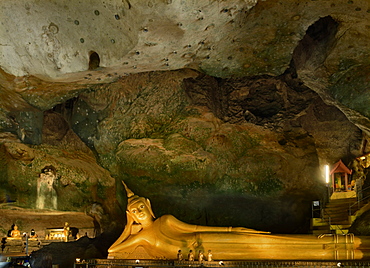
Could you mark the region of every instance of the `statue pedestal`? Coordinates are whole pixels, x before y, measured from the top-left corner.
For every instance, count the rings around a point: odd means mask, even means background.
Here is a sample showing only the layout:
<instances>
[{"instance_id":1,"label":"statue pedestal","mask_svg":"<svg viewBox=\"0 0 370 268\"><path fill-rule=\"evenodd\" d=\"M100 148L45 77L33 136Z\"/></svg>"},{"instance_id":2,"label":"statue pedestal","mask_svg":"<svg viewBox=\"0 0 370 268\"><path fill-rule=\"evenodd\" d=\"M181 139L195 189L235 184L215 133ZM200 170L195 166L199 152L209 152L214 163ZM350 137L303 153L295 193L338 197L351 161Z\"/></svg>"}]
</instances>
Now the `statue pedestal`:
<instances>
[{"instance_id":1,"label":"statue pedestal","mask_svg":"<svg viewBox=\"0 0 370 268\"><path fill-rule=\"evenodd\" d=\"M7 238L5 242L5 245L4 252L9 253L22 253L24 250L25 246L24 242L25 243L22 239L15 239Z\"/></svg>"},{"instance_id":2,"label":"statue pedestal","mask_svg":"<svg viewBox=\"0 0 370 268\"><path fill-rule=\"evenodd\" d=\"M120 252L109 253L108 258L109 259L139 259L137 260L144 259L152 259L152 258L143 247L139 246L132 253Z\"/></svg>"}]
</instances>

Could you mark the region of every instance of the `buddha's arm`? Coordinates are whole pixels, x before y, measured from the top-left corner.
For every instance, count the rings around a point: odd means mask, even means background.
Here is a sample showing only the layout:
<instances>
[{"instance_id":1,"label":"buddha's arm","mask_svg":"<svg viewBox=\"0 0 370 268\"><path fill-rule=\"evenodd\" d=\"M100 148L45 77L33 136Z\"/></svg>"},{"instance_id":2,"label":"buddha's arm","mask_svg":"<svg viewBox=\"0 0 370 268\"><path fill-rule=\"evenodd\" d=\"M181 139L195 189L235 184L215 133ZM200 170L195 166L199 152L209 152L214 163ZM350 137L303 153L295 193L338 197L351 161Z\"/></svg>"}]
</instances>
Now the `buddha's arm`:
<instances>
[{"instance_id":1,"label":"buddha's arm","mask_svg":"<svg viewBox=\"0 0 370 268\"><path fill-rule=\"evenodd\" d=\"M253 234L259 233L264 234L268 234L271 232L260 231L248 228L240 227L223 227L205 226L201 226L197 225L196 228L196 232L230 232L249 233L255 233Z\"/></svg>"},{"instance_id":2,"label":"buddha's arm","mask_svg":"<svg viewBox=\"0 0 370 268\"><path fill-rule=\"evenodd\" d=\"M270 232L259 231L257 230L241 227L223 227L205 226L188 224L181 221L172 216L165 218L168 223L168 224L177 229L186 232L217 232L222 233L231 232L250 233L254 233L269 234Z\"/></svg>"},{"instance_id":3,"label":"buddha's arm","mask_svg":"<svg viewBox=\"0 0 370 268\"><path fill-rule=\"evenodd\" d=\"M125 240L130 236L130 229L132 228L127 228L127 225L126 227L120 236L112 245L109 249L110 250L114 248Z\"/></svg>"},{"instance_id":4,"label":"buddha's arm","mask_svg":"<svg viewBox=\"0 0 370 268\"><path fill-rule=\"evenodd\" d=\"M139 246L149 247L151 248L155 247L155 238L149 233L150 234L147 233L143 235L141 235L142 233L130 236L121 243L111 247L108 250L109 253L120 252L132 252Z\"/></svg>"},{"instance_id":5,"label":"buddha's arm","mask_svg":"<svg viewBox=\"0 0 370 268\"><path fill-rule=\"evenodd\" d=\"M118 252L122 251L125 252L129 250L129 251L133 251L140 243L140 239L133 239L131 236L131 239L128 239L124 241L126 242L119 244L113 244L108 250L109 253Z\"/></svg>"}]
</instances>

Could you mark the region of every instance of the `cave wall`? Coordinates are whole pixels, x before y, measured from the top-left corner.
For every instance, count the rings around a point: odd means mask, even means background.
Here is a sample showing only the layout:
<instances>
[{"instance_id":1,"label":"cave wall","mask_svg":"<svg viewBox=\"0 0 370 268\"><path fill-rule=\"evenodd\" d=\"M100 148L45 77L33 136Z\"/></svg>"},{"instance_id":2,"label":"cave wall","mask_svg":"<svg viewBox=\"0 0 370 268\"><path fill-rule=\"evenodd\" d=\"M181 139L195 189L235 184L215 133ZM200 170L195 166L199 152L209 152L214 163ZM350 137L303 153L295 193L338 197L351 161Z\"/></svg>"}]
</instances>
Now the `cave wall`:
<instances>
[{"instance_id":1,"label":"cave wall","mask_svg":"<svg viewBox=\"0 0 370 268\"><path fill-rule=\"evenodd\" d=\"M311 201L325 198L326 192L321 165L341 159L350 160L361 153L362 132L343 115L336 107L325 104L318 94L303 85L289 73L278 77L266 76L222 79L205 75L189 69L175 71L139 73L123 77L114 83L91 86L72 98L42 113L42 123L35 117L27 117L26 123L35 129L19 141L17 128L11 128L2 141L3 177L3 194L9 195L22 206L35 207L37 180L41 169L48 164L55 167L58 178L54 186L58 199L58 210L88 210L93 203L102 204L107 214L117 221L123 223L125 219L118 216L125 208L126 201L125 192L120 182L124 180L134 192L151 199L156 215L172 214L184 221L197 224L246 226L276 232L307 232ZM35 139L31 139L36 133L42 133Z\"/></svg>"},{"instance_id":2,"label":"cave wall","mask_svg":"<svg viewBox=\"0 0 370 268\"><path fill-rule=\"evenodd\" d=\"M93 153L69 127L62 115L51 111L43 114L43 124L36 129L40 132L39 139L43 141L42 144L31 144L23 143L13 134L9 132L3 133L0 139L0 158L2 163L1 168L1 201L7 203L14 203L18 206L28 208L39 208L37 205L39 182L40 175L46 167L51 167L56 170L55 179L51 186L57 197L57 207L50 206L51 201L50 196L46 195L46 200L49 204L45 205L45 209L55 209L69 211L88 211L93 203L105 204L106 211L114 214L114 207L110 205L115 200L106 200L111 191L115 191L115 181L111 176L108 171L99 166ZM28 118L30 124L32 124L32 118Z\"/></svg>"},{"instance_id":3,"label":"cave wall","mask_svg":"<svg viewBox=\"0 0 370 268\"><path fill-rule=\"evenodd\" d=\"M127 76L115 83L97 86L81 94L64 105L57 106L54 110L67 118L73 130L91 150L95 152L99 163L110 172L117 181L124 180L136 193L151 198L157 216L170 213L187 222L215 225L242 225L280 232L307 231L307 219L310 215L310 201L323 198L326 193L320 168L320 160L333 161L339 158L358 156L362 140L361 131L346 119L340 110L324 103L316 93L305 87L293 87L294 82L289 75L280 77L256 77L252 79L218 79L187 69L170 72L150 72ZM125 205L125 193L122 186L118 184L117 199L123 209ZM337 137L338 129L349 135ZM224 215L218 215L221 207Z\"/></svg>"}]
</instances>

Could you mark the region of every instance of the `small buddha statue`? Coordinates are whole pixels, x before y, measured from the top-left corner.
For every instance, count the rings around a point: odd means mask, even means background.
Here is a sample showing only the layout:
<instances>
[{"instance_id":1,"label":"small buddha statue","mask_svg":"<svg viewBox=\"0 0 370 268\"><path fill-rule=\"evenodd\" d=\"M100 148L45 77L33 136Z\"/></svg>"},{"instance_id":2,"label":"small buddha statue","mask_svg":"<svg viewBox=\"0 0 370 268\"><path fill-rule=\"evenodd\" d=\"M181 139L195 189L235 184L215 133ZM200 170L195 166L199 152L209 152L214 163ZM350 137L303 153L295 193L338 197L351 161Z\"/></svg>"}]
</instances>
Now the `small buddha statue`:
<instances>
[{"instance_id":1,"label":"small buddha statue","mask_svg":"<svg viewBox=\"0 0 370 268\"><path fill-rule=\"evenodd\" d=\"M179 261L183 261L183 255L181 250L178 250L177 256L177 260Z\"/></svg>"},{"instance_id":2,"label":"small buddha statue","mask_svg":"<svg viewBox=\"0 0 370 268\"><path fill-rule=\"evenodd\" d=\"M212 261L212 254L211 250L208 250L207 259L207 261Z\"/></svg>"},{"instance_id":3,"label":"small buddha statue","mask_svg":"<svg viewBox=\"0 0 370 268\"><path fill-rule=\"evenodd\" d=\"M10 234L10 238L15 239L21 239L21 232L18 230L18 226L16 225L14 225L14 227Z\"/></svg>"},{"instance_id":4,"label":"small buddha statue","mask_svg":"<svg viewBox=\"0 0 370 268\"><path fill-rule=\"evenodd\" d=\"M29 239L33 240L37 240L38 235L37 234L34 229L31 229L30 236L29 234Z\"/></svg>"},{"instance_id":5,"label":"small buddha statue","mask_svg":"<svg viewBox=\"0 0 370 268\"><path fill-rule=\"evenodd\" d=\"M68 242L69 237L70 233L70 227L68 222L65 222L65 224L63 228L63 240L64 242Z\"/></svg>"},{"instance_id":6,"label":"small buddha statue","mask_svg":"<svg viewBox=\"0 0 370 268\"><path fill-rule=\"evenodd\" d=\"M204 256L203 251L199 251L198 260L199 262L203 262L204 260Z\"/></svg>"},{"instance_id":7,"label":"small buddha statue","mask_svg":"<svg viewBox=\"0 0 370 268\"><path fill-rule=\"evenodd\" d=\"M193 250L190 250L188 256L188 261L194 261L194 255L192 251Z\"/></svg>"}]
</instances>

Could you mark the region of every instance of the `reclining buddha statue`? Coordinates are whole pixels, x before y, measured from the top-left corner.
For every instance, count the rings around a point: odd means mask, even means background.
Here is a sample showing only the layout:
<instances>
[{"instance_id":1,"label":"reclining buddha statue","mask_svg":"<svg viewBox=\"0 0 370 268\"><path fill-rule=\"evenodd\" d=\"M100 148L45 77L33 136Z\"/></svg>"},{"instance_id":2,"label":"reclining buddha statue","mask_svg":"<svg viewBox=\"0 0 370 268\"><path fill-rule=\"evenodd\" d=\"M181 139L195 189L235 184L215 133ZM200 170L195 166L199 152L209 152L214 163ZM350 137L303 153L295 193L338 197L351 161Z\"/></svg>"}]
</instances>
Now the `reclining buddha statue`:
<instances>
[{"instance_id":1,"label":"reclining buddha statue","mask_svg":"<svg viewBox=\"0 0 370 268\"><path fill-rule=\"evenodd\" d=\"M331 234L318 236L310 235L274 235L268 232L240 227L218 227L194 225L185 223L170 215L164 215L158 218L155 217L148 199L135 195L124 183L128 199L127 210L127 223L121 235L109 249L108 259L149 259L176 260L179 251L186 253L192 251L197 256L199 252L206 252L211 251L215 260L256 260L260 259L291 260L324 260L347 259L360 259L364 256L359 248L360 240L351 234L345 235L337 235Z\"/></svg>"}]
</instances>

